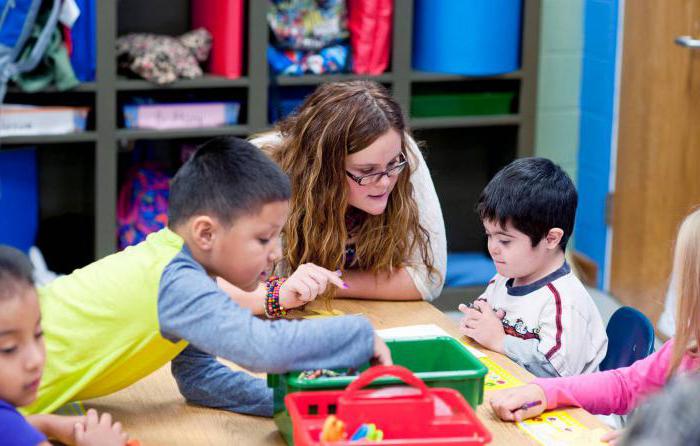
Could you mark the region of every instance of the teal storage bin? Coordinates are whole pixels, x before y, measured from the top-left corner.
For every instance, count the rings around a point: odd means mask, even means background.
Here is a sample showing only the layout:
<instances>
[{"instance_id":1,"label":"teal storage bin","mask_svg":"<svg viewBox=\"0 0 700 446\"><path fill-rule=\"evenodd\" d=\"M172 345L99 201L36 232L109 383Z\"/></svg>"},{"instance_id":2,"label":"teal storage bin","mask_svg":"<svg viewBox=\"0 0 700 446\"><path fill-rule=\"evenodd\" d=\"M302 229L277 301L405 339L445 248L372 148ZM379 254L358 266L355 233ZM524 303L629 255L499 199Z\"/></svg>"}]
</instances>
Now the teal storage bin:
<instances>
[{"instance_id":1,"label":"teal storage bin","mask_svg":"<svg viewBox=\"0 0 700 446\"><path fill-rule=\"evenodd\" d=\"M450 73L477 76L501 74L518 70L520 66L522 0L415 0L413 35L413 68L421 71Z\"/></svg>"},{"instance_id":2,"label":"teal storage bin","mask_svg":"<svg viewBox=\"0 0 700 446\"><path fill-rule=\"evenodd\" d=\"M483 400L484 379L488 369L456 339L449 337L438 337L427 339L388 340L387 344L392 354L394 364L406 367L430 387L442 387L454 389L461 393L474 410ZM273 417L278 428L289 445L293 444L293 430L290 417L284 405L284 397L289 393L304 391L339 390L346 388L357 376L346 376L308 380L299 380L299 371L282 374L267 374L268 386L273 389L274 411ZM373 386L397 385L402 383L396 378L385 377L374 381ZM360 371L367 369L370 364L365 364ZM336 370L343 373L347 370Z\"/></svg>"}]
</instances>

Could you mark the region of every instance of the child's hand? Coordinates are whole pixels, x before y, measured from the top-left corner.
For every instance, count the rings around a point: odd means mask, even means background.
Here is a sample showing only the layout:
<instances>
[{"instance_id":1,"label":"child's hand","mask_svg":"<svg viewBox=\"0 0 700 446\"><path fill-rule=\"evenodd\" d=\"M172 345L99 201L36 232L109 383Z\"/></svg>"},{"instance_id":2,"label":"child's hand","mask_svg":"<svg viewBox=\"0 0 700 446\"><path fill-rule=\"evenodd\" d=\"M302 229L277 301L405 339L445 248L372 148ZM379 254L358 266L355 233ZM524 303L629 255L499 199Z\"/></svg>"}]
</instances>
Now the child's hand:
<instances>
[{"instance_id":1,"label":"child's hand","mask_svg":"<svg viewBox=\"0 0 700 446\"><path fill-rule=\"evenodd\" d=\"M128 439L128 435L122 431L121 423L117 422L112 425L112 416L108 413L103 413L100 418L96 410L89 409L85 421L76 423L74 428L75 438L75 444L78 446L124 446Z\"/></svg>"},{"instance_id":2,"label":"child's hand","mask_svg":"<svg viewBox=\"0 0 700 446\"><path fill-rule=\"evenodd\" d=\"M495 313L491 307L485 300L476 300L473 305L472 309L461 303L458 308L464 315L459 324L459 331L464 335L474 340L483 346L493 351L504 353L503 343L504 343L505 334L501 320L504 316L503 309Z\"/></svg>"},{"instance_id":3,"label":"child's hand","mask_svg":"<svg viewBox=\"0 0 700 446\"><path fill-rule=\"evenodd\" d=\"M372 365L394 365L391 357L391 353L386 344L382 338L375 334L374 339L374 352L372 360Z\"/></svg>"},{"instance_id":4,"label":"child's hand","mask_svg":"<svg viewBox=\"0 0 700 446\"><path fill-rule=\"evenodd\" d=\"M294 308L305 304L313 300L325 291L329 283L341 288L347 288L347 286L340 278L338 272L329 270L311 263L307 263L298 267L296 271L281 285L279 292L280 304L285 308Z\"/></svg>"},{"instance_id":5,"label":"child's hand","mask_svg":"<svg viewBox=\"0 0 700 446\"><path fill-rule=\"evenodd\" d=\"M525 419L534 417L542 413L546 409L547 405L546 397L542 388L535 384L526 385L494 392L490 399L490 404L494 413L501 419L505 421L521 421ZM539 401L542 403L526 409L521 408L523 405Z\"/></svg>"},{"instance_id":6,"label":"child's hand","mask_svg":"<svg viewBox=\"0 0 700 446\"><path fill-rule=\"evenodd\" d=\"M65 416L50 414L35 414L26 416L27 421L48 437L52 439L57 440L63 444L74 444L75 440L74 433L74 427L76 423L85 422L85 416Z\"/></svg>"},{"instance_id":7,"label":"child's hand","mask_svg":"<svg viewBox=\"0 0 700 446\"><path fill-rule=\"evenodd\" d=\"M51 434L49 436L65 444L75 444L74 426L78 423L84 423L87 417L83 416L69 416L47 415L51 417Z\"/></svg>"}]
</instances>

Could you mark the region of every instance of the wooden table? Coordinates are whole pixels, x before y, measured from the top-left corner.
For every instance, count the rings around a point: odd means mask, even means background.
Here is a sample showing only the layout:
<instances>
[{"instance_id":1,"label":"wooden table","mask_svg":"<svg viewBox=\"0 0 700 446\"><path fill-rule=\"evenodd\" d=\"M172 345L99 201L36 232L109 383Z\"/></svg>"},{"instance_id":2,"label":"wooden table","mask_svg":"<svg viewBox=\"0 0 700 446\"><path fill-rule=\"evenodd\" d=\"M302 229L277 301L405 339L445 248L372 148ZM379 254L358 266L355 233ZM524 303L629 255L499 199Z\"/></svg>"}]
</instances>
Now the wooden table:
<instances>
[{"instance_id":1,"label":"wooden table","mask_svg":"<svg viewBox=\"0 0 700 446\"><path fill-rule=\"evenodd\" d=\"M143 446L178 446L239 444L252 445L262 444L286 445L271 419L244 415L187 405L177 388L168 365L145 379L115 394L86 402L85 406L111 412L116 420L120 420L132 437L140 440ZM379 329L418 324L436 324L455 337L460 337L455 322L427 302L392 302L353 300L336 300L332 307L348 314L363 314L370 318L375 328ZM492 413L489 404L480 404L477 414L493 435L492 445L532 445L537 444L513 424L501 422ZM518 378L528 382L533 376L499 353L487 352L490 358ZM597 418L581 409L572 409L566 411L588 427L608 429ZM488 399L488 391L485 396L485 403Z\"/></svg>"}]
</instances>

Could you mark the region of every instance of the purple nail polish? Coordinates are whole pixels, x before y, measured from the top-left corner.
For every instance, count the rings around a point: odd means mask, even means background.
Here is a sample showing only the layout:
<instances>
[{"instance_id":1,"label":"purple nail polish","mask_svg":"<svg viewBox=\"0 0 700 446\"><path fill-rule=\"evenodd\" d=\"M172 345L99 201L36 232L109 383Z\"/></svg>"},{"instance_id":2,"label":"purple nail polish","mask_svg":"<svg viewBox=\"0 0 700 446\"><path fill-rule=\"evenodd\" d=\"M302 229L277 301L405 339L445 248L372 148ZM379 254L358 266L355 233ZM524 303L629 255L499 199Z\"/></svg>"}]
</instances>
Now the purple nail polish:
<instances>
[{"instance_id":1,"label":"purple nail polish","mask_svg":"<svg viewBox=\"0 0 700 446\"><path fill-rule=\"evenodd\" d=\"M344 289L348 289L349 287L344 281L343 283L343 287Z\"/></svg>"}]
</instances>

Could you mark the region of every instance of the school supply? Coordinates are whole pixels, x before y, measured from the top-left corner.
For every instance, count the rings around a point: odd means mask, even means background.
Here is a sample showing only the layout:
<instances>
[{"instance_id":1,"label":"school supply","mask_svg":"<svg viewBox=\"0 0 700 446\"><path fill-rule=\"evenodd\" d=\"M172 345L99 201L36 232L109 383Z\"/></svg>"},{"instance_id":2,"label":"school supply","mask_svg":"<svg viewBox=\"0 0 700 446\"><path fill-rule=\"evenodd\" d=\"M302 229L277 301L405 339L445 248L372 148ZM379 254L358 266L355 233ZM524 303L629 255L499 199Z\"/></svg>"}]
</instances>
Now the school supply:
<instances>
[{"instance_id":1,"label":"school supply","mask_svg":"<svg viewBox=\"0 0 700 446\"><path fill-rule=\"evenodd\" d=\"M473 410L459 393L452 389L429 388L406 368L398 366L378 366L369 369L343 391L298 392L287 395L284 400L292 419L294 444L298 446L319 445L321 433L329 415L333 415L343 423L344 432L354 432L350 440L341 440L334 442L339 446L353 445L352 438L356 436L366 441L379 440L386 445L437 445L446 444L479 445L488 443L491 439L491 434L479 421ZM365 389L365 387L375 384L377 379L389 376L411 387L403 387L400 395L387 395L383 389Z\"/></svg>"},{"instance_id":2,"label":"school supply","mask_svg":"<svg viewBox=\"0 0 700 446\"><path fill-rule=\"evenodd\" d=\"M546 446L567 446L590 445L600 445L607 444L600 441L600 437L606 432L602 429L589 429L577 420L568 414L562 411L552 411L543 413L537 417L516 423L518 427L541 445Z\"/></svg>"},{"instance_id":3,"label":"school supply","mask_svg":"<svg viewBox=\"0 0 700 446\"><path fill-rule=\"evenodd\" d=\"M311 380L320 378L324 378L344 376L353 376L357 375L357 371L353 369L349 369L345 372L340 372L332 370L326 369L320 369L316 370L309 370L301 372L298 377L299 380Z\"/></svg>"},{"instance_id":4,"label":"school supply","mask_svg":"<svg viewBox=\"0 0 700 446\"><path fill-rule=\"evenodd\" d=\"M119 193L117 208L118 234L119 249L123 249L128 246L136 244L144 240L148 234L158 231L167 225L167 209L170 177L155 163L144 163L132 167L128 173Z\"/></svg>"},{"instance_id":5,"label":"school supply","mask_svg":"<svg viewBox=\"0 0 700 446\"><path fill-rule=\"evenodd\" d=\"M519 410L526 410L530 408L538 406L542 404L542 400L536 400L538 401L533 401L524 403L523 405L516 409L511 412L515 412Z\"/></svg>"},{"instance_id":6,"label":"school supply","mask_svg":"<svg viewBox=\"0 0 700 446\"><path fill-rule=\"evenodd\" d=\"M515 377L488 357L483 357L479 360L488 368L488 372L485 377L484 387L486 391L495 390L500 390L519 386L524 384L521 380Z\"/></svg>"},{"instance_id":7,"label":"school supply","mask_svg":"<svg viewBox=\"0 0 700 446\"><path fill-rule=\"evenodd\" d=\"M320 438L321 441L327 441L331 442L343 440L347 438L347 434L345 431L345 423L338 419L333 415L329 415L324 422L321 433Z\"/></svg>"},{"instance_id":8,"label":"school supply","mask_svg":"<svg viewBox=\"0 0 700 446\"><path fill-rule=\"evenodd\" d=\"M474 409L483 401L484 379L487 373L487 368L455 339L450 337L433 337L420 339L390 339L386 341L395 364L408 368L420 379L432 388L440 387L456 390ZM283 402L286 395L303 392L342 390L359 378L348 374L348 369L334 369L339 375L334 377L320 377L316 379L299 379L299 372L291 372L284 374L267 374L268 386L273 389L273 418L283 436L287 439L292 438L292 427L289 413L285 409ZM392 386L401 383L394 377L381 377L374 381L374 386ZM368 370L369 364L365 364L358 370L363 371Z\"/></svg>"},{"instance_id":9,"label":"school supply","mask_svg":"<svg viewBox=\"0 0 700 446\"><path fill-rule=\"evenodd\" d=\"M0 105L0 137L31 135L48 135L81 132L86 129L87 117L89 111L88 107L39 106L16 104Z\"/></svg>"},{"instance_id":10,"label":"school supply","mask_svg":"<svg viewBox=\"0 0 700 446\"><path fill-rule=\"evenodd\" d=\"M179 103L157 104L125 105L123 109L125 126L127 128L158 129L207 128L237 124L241 104L237 102L208 102L206 103Z\"/></svg>"},{"instance_id":11,"label":"school supply","mask_svg":"<svg viewBox=\"0 0 700 446\"><path fill-rule=\"evenodd\" d=\"M213 41L208 64L208 72L231 79L239 78L243 73L243 32L244 4L243 0L193 0L191 4L192 12L192 26L196 28L204 28L211 33Z\"/></svg>"},{"instance_id":12,"label":"school supply","mask_svg":"<svg viewBox=\"0 0 700 446\"><path fill-rule=\"evenodd\" d=\"M419 324L417 325L413 325L397 327L387 329L377 330L376 334L384 339L420 339L442 337L449 337L449 334L445 330L434 324ZM473 347L466 342L462 341L462 346L470 352L474 357L479 358L487 356L479 350Z\"/></svg>"},{"instance_id":13,"label":"school supply","mask_svg":"<svg viewBox=\"0 0 700 446\"><path fill-rule=\"evenodd\" d=\"M32 31L42 0L0 0L0 104L4 98L8 80L17 74L30 71L37 65L43 56L52 34L55 29L61 4L61 0L53 0L47 20L37 39L36 43L28 54L20 61L22 51Z\"/></svg>"}]
</instances>

